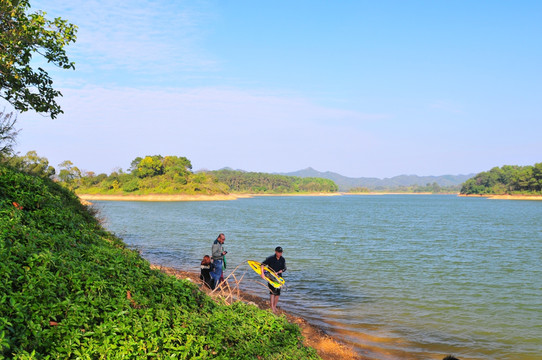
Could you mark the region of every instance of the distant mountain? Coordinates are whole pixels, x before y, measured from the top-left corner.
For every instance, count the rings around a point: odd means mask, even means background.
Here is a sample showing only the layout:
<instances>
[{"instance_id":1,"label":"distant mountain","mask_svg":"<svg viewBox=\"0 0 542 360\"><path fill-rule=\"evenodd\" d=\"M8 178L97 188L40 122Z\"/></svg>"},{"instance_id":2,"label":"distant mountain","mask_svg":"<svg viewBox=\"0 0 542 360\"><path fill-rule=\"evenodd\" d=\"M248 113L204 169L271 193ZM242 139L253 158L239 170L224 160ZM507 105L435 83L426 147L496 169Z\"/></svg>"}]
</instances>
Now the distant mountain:
<instances>
[{"instance_id":1,"label":"distant mountain","mask_svg":"<svg viewBox=\"0 0 542 360\"><path fill-rule=\"evenodd\" d=\"M387 189L391 189L406 186L418 185L423 186L427 184L437 183L440 186L457 186L476 175L477 174L461 175L423 176L411 175L401 175L390 178L378 179L380 178L368 178L364 177L356 178L347 177L333 172L320 172L310 167L305 169L287 173L280 173L283 175L303 177L318 177L333 180L338 186L340 191L347 191L356 187L366 187L372 190Z\"/></svg>"}]
</instances>

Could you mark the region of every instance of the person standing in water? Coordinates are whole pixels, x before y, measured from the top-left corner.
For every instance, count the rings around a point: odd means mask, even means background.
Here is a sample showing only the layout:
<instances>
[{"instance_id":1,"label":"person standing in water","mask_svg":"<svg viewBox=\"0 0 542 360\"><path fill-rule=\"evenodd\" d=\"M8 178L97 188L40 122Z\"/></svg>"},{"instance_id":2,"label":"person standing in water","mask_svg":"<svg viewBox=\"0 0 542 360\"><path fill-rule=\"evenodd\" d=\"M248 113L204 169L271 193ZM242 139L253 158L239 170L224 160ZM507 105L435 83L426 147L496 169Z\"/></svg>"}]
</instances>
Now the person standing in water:
<instances>
[{"instance_id":1,"label":"person standing in water","mask_svg":"<svg viewBox=\"0 0 542 360\"><path fill-rule=\"evenodd\" d=\"M283 272L286 271L286 264L285 259L282 255L283 251L282 247L279 246L275 248L275 254L268 257L262 262L261 271L261 278L265 280L264 269L264 265L268 266L275 271L278 275L282 277ZM276 313L277 309L277 305L280 295L281 289L273 287L271 284L267 284L270 290L270 302L273 313Z\"/></svg>"},{"instance_id":2,"label":"person standing in water","mask_svg":"<svg viewBox=\"0 0 542 360\"><path fill-rule=\"evenodd\" d=\"M213 278L214 282L214 286L215 288L219 285L221 276L222 276L224 255L228 252L223 249L223 245L225 241L225 235L222 233L220 233L216 240L213 242L212 249L212 257L214 269L211 273L211 277Z\"/></svg>"}]
</instances>

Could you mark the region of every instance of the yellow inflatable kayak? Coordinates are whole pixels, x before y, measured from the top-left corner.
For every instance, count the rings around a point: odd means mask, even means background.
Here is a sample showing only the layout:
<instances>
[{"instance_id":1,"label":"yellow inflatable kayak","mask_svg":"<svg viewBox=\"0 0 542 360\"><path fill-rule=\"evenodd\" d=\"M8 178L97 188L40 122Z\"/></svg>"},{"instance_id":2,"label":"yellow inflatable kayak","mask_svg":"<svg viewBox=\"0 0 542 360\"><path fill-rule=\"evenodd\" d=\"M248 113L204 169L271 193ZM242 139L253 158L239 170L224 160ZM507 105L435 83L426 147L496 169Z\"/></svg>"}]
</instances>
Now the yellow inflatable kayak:
<instances>
[{"instance_id":1,"label":"yellow inflatable kayak","mask_svg":"<svg viewBox=\"0 0 542 360\"><path fill-rule=\"evenodd\" d=\"M285 284L285 280L279 275L275 273L275 271L268 266L263 264L264 270L264 274L266 281L274 287L279 288ZM259 262L251 260L246 261L252 269L259 275L261 275L261 267L263 265Z\"/></svg>"}]
</instances>

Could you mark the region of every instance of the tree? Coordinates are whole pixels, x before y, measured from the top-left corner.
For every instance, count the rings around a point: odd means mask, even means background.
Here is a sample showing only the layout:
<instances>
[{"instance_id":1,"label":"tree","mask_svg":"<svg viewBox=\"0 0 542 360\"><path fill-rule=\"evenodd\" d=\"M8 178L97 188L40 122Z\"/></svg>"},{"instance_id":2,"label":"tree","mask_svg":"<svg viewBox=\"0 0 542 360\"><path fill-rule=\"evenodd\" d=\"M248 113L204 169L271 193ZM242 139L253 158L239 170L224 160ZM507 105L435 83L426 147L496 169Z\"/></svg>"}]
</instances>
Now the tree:
<instances>
[{"instance_id":1,"label":"tree","mask_svg":"<svg viewBox=\"0 0 542 360\"><path fill-rule=\"evenodd\" d=\"M535 190L542 191L542 163L536 163L533 168L533 176L536 182L537 189Z\"/></svg>"},{"instance_id":2,"label":"tree","mask_svg":"<svg viewBox=\"0 0 542 360\"><path fill-rule=\"evenodd\" d=\"M171 176L178 175L185 177L189 175L192 168L192 164L191 164L190 160L185 157L170 156L166 156L162 161L165 173Z\"/></svg>"},{"instance_id":3,"label":"tree","mask_svg":"<svg viewBox=\"0 0 542 360\"><path fill-rule=\"evenodd\" d=\"M7 159L6 163L11 166L21 171L35 175L45 177L52 177L55 173L54 167L50 166L47 158L39 156L36 151L30 151L24 156L13 156Z\"/></svg>"},{"instance_id":4,"label":"tree","mask_svg":"<svg viewBox=\"0 0 542 360\"><path fill-rule=\"evenodd\" d=\"M0 157L5 156L12 154L13 150L13 145L15 144L16 140L19 130L15 129L16 118L13 113L8 113L0 112Z\"/></svg>"},{"instance_id":5,"label":"tree","mask_svg":"<svg viewBox=\"0 0 542 360\"><path fill-rule=\"evenodd\" d=\"M73 182L75 180L81 178L81 171L76 167L74 165L70 160L66 160L64 161L58 165L60 170L58 176L62 182L69 184Z\"/></svg>"},{"instance_id":6,"label":"tree","mask_svg":"<svg viewBox=\"0 0 542 360\"><path fill-rule=\"evenodd\" d=\"M51 20L45 18L46 13L41 11L29 14L30 5L28 0L0 0L0 96L13 105L15 109L22 112L32 109L39 113L49 114L53 119L63 112L56 101L57 97L62 96L61 92L53 88L53 82L48 73L42 67L33 68L30 63L34 54L38 54L44 57L46 61L64 69L75 69L74 63L70 61L65 51L65 47L76 40L76 27L59 17Z\"/></svg>"},{"instance_id":7,"label":"tree","mask_svg":"<svg viewBox=\"0 0 542 360\"><path fill-rule=\"evenodd\" d=\"M140 157L136 157L131 163L130 167L128 170L132 175L136 175L137 177L138 166L139 168L139 163L141 162L142 158Z\"/></svg>"},{"instance_id":8,"label":"tree","mask_svg":"<svg viewBox=\"0 0 542 360\"><path fill-rule=\"evenodd\" d=\"M163 169L162 158L159 154L154 156L147 156L140 161L138 165L138 176L142 178L146 177L150 177L163 174Z\"/></svg>"}]
</instances>

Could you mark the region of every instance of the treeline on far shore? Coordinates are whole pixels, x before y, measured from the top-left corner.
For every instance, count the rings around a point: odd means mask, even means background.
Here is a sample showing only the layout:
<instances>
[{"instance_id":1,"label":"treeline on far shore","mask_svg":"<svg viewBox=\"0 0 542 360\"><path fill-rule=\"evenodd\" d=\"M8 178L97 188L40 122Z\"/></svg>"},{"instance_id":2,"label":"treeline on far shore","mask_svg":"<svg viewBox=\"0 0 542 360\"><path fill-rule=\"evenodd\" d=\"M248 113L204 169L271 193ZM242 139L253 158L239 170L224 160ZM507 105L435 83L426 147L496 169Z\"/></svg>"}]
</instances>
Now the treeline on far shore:
<instances>
[{"instance_id":1,"label":"treeline on far shore","mask_svg":"<svg viewBox=\"0 0 542 360\"><path fill-rule=\"evenodd\" d=\"M495 167L488 171L482 172L478 174L474 177L466 181L462 186L460 193L467 195L475 194L480 195L503 195L507 194L514 195L542 195L542 163L537 163L534 165L521 166L513 165L505 165L501 167Z\"/></svg>"},{"instance_id":2,"label":"treeline on far shore","mask_svg":"<svg viewBox=\"0 0 542 360\"><path fill-rule=\"evenodd\" d=\"M273 194L310 193L333 193L339 190L337 185L333 180L317 177L303 177L226 169L213 171L192 171L191 161L185 157L156 155L135 158L125 172L120 167L108 174L103 173L97 174L91 171L82 171L69 160L63 161L56 170L45 157L41 157L34 151L30 151L25 155L12 155L0 154L0 162L13 168L31 174L54 179L63 185L79 194L102 194L111 195L132 194L136 195L159 194L214 195L236 193ZM466 195L499 195L503 194L518 195L542 195L542 162L531 166L505 165L480 173L458 186L441 186L435 182L424 185L416 185L382 188L355 187L350 189L349 193L391 192L396 193L422 193L445 194L458 193Z\"/></svg>"},{"instance_id":3,"label":"treeline on far shore","mask_svg":"<svg viewBox=\"0 0 542 360\"><path fill-rule=\"evenodd\" d=\"M403 193L407 194L416 193L447 194L455 194L459 193L461 186L459 185L446 186L442 186L435 182L431 183L427 183L426 185L419 185L415 184L410 186L386 187L376 187L372 188L364 187L354 187L349 190L350 193L369 193L373 192L390 193Z\"/></svg>"},{"instance_id":4,"label":"treeline on far shore","mask_svg":"<svg viewBox=\"0 0 542 360\"><path fill-rule=\"evenodd\" d=\"M210 171L206 173L220 182L226 184L232 192L241 193L300 193L323 192L338 192L338 186L331 180L322 178L308 177L303 178L299 177L265 173L255 172L247 172L236 170L232 170L222 169L224 170Z\"/></svg>"},{"instance_id":5,"label":"treeline on far shore","mask_svg":"<svg viewBox=\"0 0 542 360\"><path fill-rule=\"evenodd\" d=\"M277 194L288 193L332 192L339 191L337 186L332 180L317 178L303 178L272 174L224 170L193 172L191 161L185 157L155 155L135 158L126 172L119 168L108 174L103 173L97 174L91 171L82 171L75 165L71 161L67 160L58 165L58 170L51 166L47 158L41 157L34 151L30 151L26 155L20 156L15 155L2 158L2 162L16 169L32 174L44 177L53 178L66 187L80 194L134 194L138 195L155 194L173 194L206 195L227 194L232 192L239 193Z\"/></svg>"}]
</instances>

